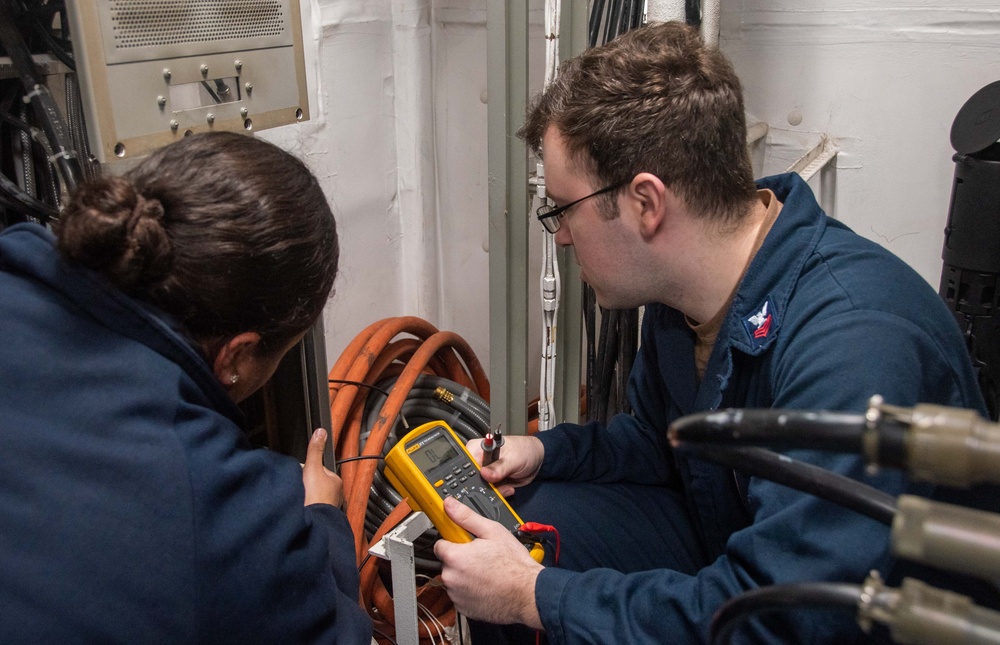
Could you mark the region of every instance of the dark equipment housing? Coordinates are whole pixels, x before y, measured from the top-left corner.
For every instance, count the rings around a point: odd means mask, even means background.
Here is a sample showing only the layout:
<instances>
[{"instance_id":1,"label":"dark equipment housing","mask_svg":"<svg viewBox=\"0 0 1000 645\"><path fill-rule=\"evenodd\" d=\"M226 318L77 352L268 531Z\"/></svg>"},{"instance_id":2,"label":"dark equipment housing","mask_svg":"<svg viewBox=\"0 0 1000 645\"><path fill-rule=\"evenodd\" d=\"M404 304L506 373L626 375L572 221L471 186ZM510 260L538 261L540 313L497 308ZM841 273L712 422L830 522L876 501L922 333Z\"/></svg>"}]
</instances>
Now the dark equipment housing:
<instances>
[{"instance_id":1,"label":"dark equipment housing","mask_svg":"<svg viewBox=\"0 0 1000 645\"><path fill-rule=\"evenodd\" d=\"M966 339L968 348L991 419L995 421L1000 417L1000 293L997 282L1000 271L1000 139L1000 80L979 89L963 106L953 122L951 138L956 166L942 255L943 267L939 293L953 313Z\"/></svg>"}]
</instances>

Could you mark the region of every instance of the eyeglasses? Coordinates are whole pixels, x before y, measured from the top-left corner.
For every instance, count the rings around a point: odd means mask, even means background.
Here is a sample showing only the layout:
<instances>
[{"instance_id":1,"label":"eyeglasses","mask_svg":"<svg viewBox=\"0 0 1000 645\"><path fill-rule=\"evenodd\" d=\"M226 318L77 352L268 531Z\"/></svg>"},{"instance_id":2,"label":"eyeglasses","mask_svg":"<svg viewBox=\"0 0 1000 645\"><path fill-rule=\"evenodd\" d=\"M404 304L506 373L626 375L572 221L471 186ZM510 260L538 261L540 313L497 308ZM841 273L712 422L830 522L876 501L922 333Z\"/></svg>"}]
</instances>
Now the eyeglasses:
<instances>
[{"instance_id":1,"label":"eyeglasses","mask_svg":"<svg viewBox=\"0 0 1000 645\"><path fill-rule=\"evenodd\" d=\"M557 207L547 202L539 207L536 211L536 216L538 220L549 233L555 233L561 228L561 216L571 207L589 198L615 190L623 186L629 182L621 182L606 187L560 207Z\"/></svg>"}]
</instances>

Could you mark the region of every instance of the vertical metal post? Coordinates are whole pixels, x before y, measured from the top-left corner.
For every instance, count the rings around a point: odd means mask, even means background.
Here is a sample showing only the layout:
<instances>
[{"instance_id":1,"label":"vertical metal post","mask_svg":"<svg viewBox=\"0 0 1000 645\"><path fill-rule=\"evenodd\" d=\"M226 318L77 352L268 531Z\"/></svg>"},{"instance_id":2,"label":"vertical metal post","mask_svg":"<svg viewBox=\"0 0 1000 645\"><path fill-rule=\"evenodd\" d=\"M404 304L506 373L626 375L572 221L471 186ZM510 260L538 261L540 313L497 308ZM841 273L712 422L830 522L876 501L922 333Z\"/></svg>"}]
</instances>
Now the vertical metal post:
<instances>
[{"instance_id":1,"label":"vertical metal post","mask_svg":"<svg viewBox=\"0 0 1000 645\"><path fill-rule=\"evenodd\" d=\"M423 512L414 512L369 549L370 554L390 561L393 590L394 616L396 642L400 645L419 645L419 611L416 590L415 554L413 542L433 525Z\"/></svg>"},{"instance_id":2,"label":"vertical metal post","mask_svg":"<svg viewBox=\"0 0 1000 645\"><path fill-rule=\"evenodd\" d=\"M555 423L565 422L578 423L580 419L580 397L583 337L582 312L583 303L579 267L575 261L572 249L559 249L557 256L560 268L562 285L559 307L559 327L557 331L557 346L555 416ZM588 2L564 2L561 11L559 54L561 61L577 55L587 47L587 31L589 15Z\"/></svg>"},{"instance_id":3,"label":"vertical metal post","mask_svg":"<svg viewBox=\"0 0 1000 645\"><path fill-rule=\"evenodd\" d=\"M507 0L487 3L488 148L490 339L491 426L501 424L508 434L524 434L527 422L527 327L528 293L527 266L528 240L527 154L524 145L513 135L522 124L527 96L527 42L528 0Z\"/></svg>"},{"instance_id":4,"label":"vertical metal post","mask_svg":"<svg viewBox=\"0 0 1000 645\"><path fill-rule=\"evenodd\" d=\"M311 437L314 429L321 427L330 430L332 423L330 412L330 406L324 323L321 315L300 342L302 357L302 380L305 399L304 403L307 415L307 437ZM329 470L335 470L335 459L332 442L328 441L324 451L324 461Z\"/></svg>"}]
</instances>

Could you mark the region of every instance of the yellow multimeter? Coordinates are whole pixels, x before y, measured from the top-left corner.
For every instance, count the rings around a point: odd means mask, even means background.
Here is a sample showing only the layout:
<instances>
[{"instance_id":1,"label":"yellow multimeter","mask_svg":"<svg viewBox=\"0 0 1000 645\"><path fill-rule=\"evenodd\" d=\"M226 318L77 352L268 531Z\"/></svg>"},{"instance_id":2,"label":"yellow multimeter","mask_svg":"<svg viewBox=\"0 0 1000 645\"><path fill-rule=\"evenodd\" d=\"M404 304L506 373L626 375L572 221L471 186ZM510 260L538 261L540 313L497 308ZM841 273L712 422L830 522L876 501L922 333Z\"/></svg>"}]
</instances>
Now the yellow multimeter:
<instances>
[{"instance_id":1,"label":"yellow multimeter","mask_svg":"<svg viewBox=\"0 0 1000 645\"><path fill-rule=\"evenodd\" d=\"M460 543L472 542L473 537L446 515L443 506L443 499L450 495L483 517L499 522L513 533L523 523L496 488L482 478L478 465L454 431L444 421L432 421L419 426L408 433L391 449L385 458L385 475L400 494L408 498L411 508L424 512L444 539ZM540 544L529 545L533 558L540 563L544 553Z\"/></svg>"}]
</instances>

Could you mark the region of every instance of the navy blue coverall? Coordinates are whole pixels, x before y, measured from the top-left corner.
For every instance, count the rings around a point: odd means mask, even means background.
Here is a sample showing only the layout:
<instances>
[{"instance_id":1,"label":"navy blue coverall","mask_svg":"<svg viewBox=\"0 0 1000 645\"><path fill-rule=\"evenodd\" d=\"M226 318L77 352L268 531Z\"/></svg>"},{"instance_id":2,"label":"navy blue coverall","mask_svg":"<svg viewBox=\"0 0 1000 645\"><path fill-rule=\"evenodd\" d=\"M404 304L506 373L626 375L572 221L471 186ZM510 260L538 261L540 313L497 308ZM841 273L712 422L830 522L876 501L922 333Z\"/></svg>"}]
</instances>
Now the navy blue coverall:
<instances>
[{"instance_id":1,"label":"navy blue coverall","mask_svg":"<svg viewBox=\"0 0 1000 645\"><path fill-rule=\"evenodd\" d=\"M873 568L890 573L889 527L852 511L763 479L749 477L671 449L664 434L670 422L686 414L723 408L774 408L863 412L871 395L882 394L886 402L909 407L921 401L986 412L962 337L950 312L927 282L887 250L824 215L807 184L792 174L763 179L758 187L772 189L784 207L741 281L700 383L694 365L694 335L680 312L659 304L646 306L639 354L629 380L629 396L635 416L617 415L608 424L560 425L539 435L546 452L537 480L510 498L523 519L556 525L562 536L561 562L540 572L535 587L536 603L550 643L706 643L713 614L724 601L750 589L772 584L825 581L860 584ZM797 611L770 615L741 629L735 642L846 643L860 635L852 614ZM865 482L896 496L909 489L905 478L895 471L868 476L859 457L796 450L790 456ZM956 498L979 506L979 498L961 491ZM488 628L476 644L492 642ZM910 489L928 495L930 488Z\"/></svg>"},{"instance_id":2,"label":"navy blue coverall","mask_svg":"<svg viewBox=\"0 0 1000 645\"><path fill-rule=\"evenodd\" d=\"M305 507L301 469L296 460L264 450L252 450L241 428L242 414L217 381L205 360L165 316L122 294L97 274L59 257L50 234L40 226L20 224L0 233L0 639L0 643L371 643L372 622L358 604L358 577L351 529L342 510L322 503Z\"/></svg>"}]
</instances>

